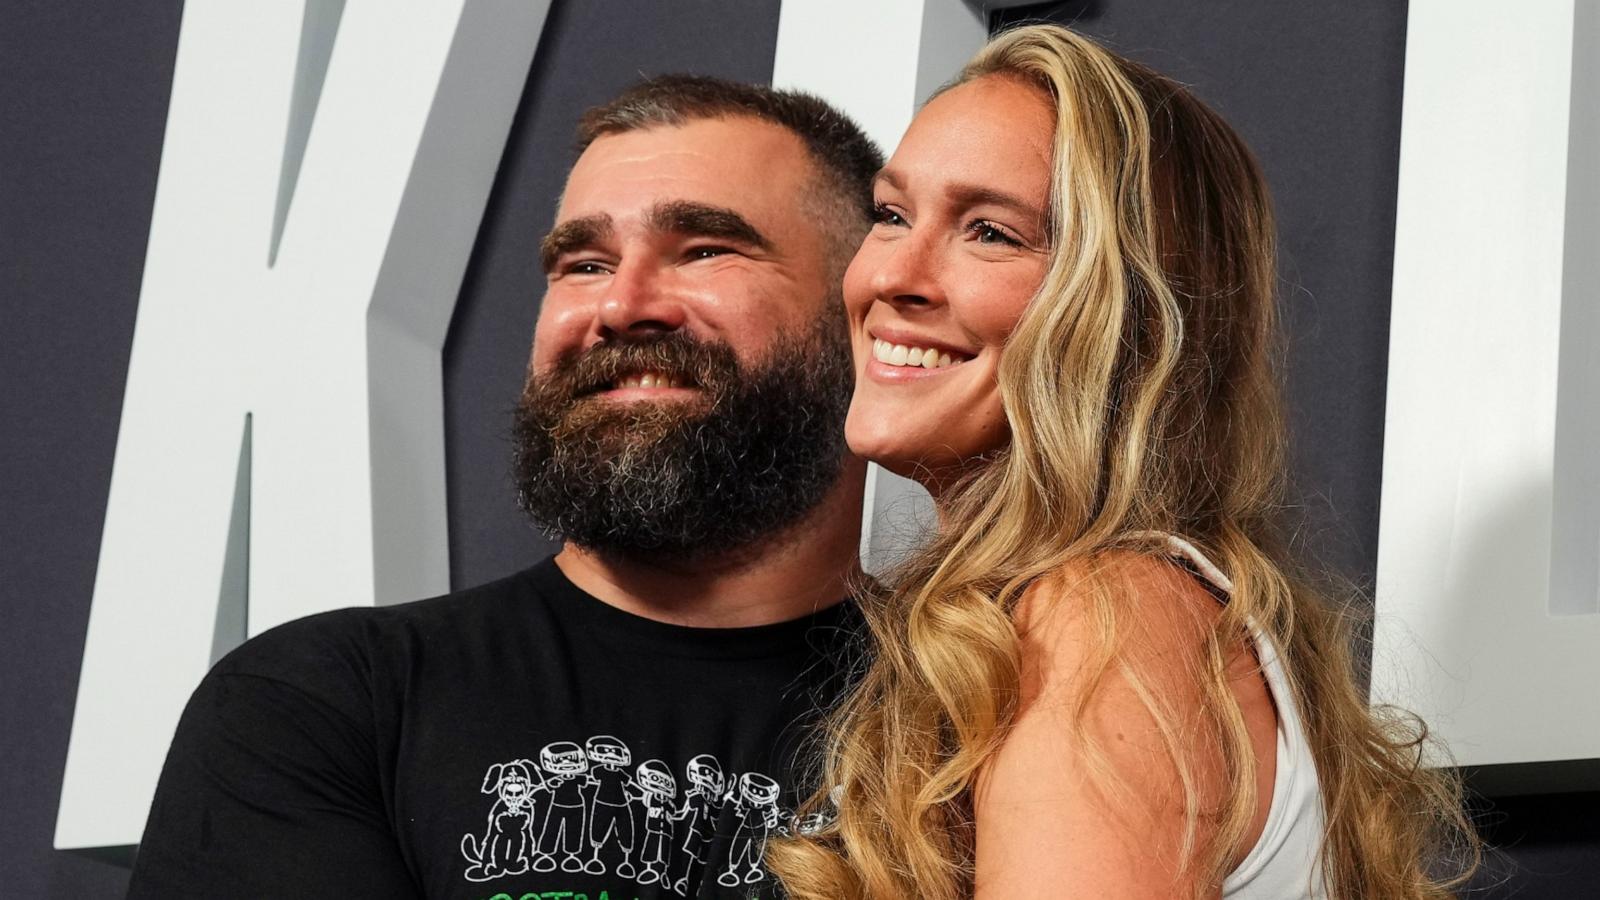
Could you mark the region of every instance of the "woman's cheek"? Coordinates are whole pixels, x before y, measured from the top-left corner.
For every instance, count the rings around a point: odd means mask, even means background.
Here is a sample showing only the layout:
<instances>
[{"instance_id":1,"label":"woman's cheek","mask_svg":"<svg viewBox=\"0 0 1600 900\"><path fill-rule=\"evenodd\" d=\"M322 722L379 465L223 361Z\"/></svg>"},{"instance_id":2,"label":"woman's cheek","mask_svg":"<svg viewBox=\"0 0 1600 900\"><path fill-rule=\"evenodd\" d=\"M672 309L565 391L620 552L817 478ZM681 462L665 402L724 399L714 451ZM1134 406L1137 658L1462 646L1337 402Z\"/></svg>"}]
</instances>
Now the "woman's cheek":
<instances>
[{"instance_id":1,"label":"woman's cheek","mask_svg":"<svg viewBox=\"0 0 1600 900\"><path fill-rule=\"evenodd\" d=\"M870 276L877 264L878 242L869 234L846 269L841 285L847 313L855 325L860 325L872 300Z\"/></svg>"}]
</instances>

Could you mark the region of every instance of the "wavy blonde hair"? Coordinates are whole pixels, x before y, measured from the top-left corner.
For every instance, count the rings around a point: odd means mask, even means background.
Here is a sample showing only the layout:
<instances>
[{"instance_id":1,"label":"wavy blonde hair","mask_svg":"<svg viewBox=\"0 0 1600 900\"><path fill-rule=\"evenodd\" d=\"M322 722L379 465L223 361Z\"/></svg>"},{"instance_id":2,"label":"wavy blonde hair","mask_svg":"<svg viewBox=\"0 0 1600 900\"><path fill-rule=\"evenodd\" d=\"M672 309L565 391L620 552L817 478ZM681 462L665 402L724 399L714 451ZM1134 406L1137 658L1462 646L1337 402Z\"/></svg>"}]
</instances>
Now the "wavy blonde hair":
<instances>
[{"instance_id":1,"label":"wavy blonde hair","mask_svg":"<svg viewBox=\"0 0 1600 900\"><path fill-rule=\"evenodd\" d=\"M1264 178L1248 148L1225 122L1178 84L1063 28L1039 24L997 35L950 86L990 77L1016 78L1049 96L1057 113L1049 213L1053 247L1047 273L1005 347L998 375L1012 436L1008 449L944 496L937 535L861 601L871 644L864 676L831 717L820 777L837 791L812 797L802 814L838 805L837 822L819 832L772 842L766 860L795 900L971 897L974 886L973 786L1018 713L1021 660L1014 613L1027 587L1066 566L1092 569L1114 551L1159 552L1145 533L1181 533L1230 575L1235 590L1203 646L1203 718L1224 765L1226 791L1215 810L1201 803L1194 760L1178 744L1177 712L1151 694L1117 649L1138 600L1107 577L1070 596L1097 626L1098 648L1090 670L1128 677L1156 720L1184 788L1188 827L1182 863L1197 885L1219 885L1242 847L1257 806L1255 754L1226 670L1253 624L1279 647L1319 774L1326 814L1321 873L1333 898L1444 898L1476 866L1479 844L1461 809L1459 783L1449 771L1421 765L1427 731L1419 720L1393 708L1370 706L1359 689L1351 645L1352 618L1315 581L1296 575L1280 536L1285 436L1277 379L1274 226ZM1075 709L1082 722L1096 678ZM1093 774L1104 783L1117 779L1103 764ZM1199 840L1201 817L1215 829Z\"/></svg>"}]
</instances>

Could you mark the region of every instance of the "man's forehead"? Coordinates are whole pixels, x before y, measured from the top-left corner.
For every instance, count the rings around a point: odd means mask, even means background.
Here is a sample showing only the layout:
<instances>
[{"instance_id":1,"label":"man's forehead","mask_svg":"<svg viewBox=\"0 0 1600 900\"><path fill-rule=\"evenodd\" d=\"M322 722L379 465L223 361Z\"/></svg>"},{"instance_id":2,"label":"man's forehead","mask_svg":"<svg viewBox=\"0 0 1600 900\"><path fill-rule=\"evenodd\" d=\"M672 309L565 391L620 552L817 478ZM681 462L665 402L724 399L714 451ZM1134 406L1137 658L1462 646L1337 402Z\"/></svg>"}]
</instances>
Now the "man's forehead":
<instances>
[{"instance_id":1,"label":"man's forehead","mask_svg":"<svg viewBox=\"0 0 1600 900\"><path fill-rule=\"evenodd\" d=\"M642 216L653 206L675 201L699 202L754 212L763 205L795 201L808 182L809 162L799 138L782 126L743 116L692 120L681 125L659 125L600 136L587 147L570 172L558 211L558 221L600 214L610 215L617 224Z\"/></svg>"}]
</instances>

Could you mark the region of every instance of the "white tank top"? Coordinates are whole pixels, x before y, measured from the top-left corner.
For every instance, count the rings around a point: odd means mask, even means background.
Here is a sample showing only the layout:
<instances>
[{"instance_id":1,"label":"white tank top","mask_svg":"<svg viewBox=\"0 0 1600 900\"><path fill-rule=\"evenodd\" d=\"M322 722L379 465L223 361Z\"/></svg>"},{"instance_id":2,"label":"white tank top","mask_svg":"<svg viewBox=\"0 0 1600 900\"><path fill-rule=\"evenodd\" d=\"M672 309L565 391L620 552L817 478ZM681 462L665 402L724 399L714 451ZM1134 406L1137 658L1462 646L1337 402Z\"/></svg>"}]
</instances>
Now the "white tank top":
<instances>
[{"instance_id":1,"label":"white tank top","mask_svg":"<svg viewBox=\"0 0 1600 900\"><path fill-rule=\"evenodd\" d=\"M1252 625L1252 630L1262 670L1277 711L1276 767L1271 801L1265 825L1255 846L1223 882L1222 900L1324 900L1327 895L1320 876L1319 851L1324 830L1325 816L1319 782L1311 752L1275 643ZM1198 573L1224 593L1232 593L1232 582L1193 545L1179 537L1164 535L1172 555L1186 558Z\"/></svg>"}]
</instances>

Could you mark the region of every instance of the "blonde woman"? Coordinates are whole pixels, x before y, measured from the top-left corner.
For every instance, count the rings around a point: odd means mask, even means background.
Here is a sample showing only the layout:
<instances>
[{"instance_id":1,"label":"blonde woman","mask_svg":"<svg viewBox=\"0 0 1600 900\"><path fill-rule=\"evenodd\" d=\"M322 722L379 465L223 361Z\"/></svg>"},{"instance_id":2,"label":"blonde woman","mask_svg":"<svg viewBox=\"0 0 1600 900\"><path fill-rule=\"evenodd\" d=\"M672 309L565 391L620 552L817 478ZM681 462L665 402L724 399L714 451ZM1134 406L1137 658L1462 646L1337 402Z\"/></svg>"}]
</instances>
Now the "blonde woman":
<instances>
[{"instance_id":1,"label":"blonde woman","mask_svg":"<svg viewBox=\"0 0 1600 900\"><path fill-rule=\"evenodd\" d=\"M1355 681L1346 632L1324 597L1295 576L1275 535L1283 468L1283 428L1272 362L1275 345L1273 222L1262 176L1250 153L1227 124L1177 84L1058 26L1034 26L999 35L919 114L875 184L876 222L844 280L859 377L846 431L854 451L921 482L935 497L940 523L933 541L862 602L874 644L865 677L834 719L823 774L840 807L832 826L772 845L767 859L796 900L1004 897L1167 898L1430 898L1450 896L1441 853L1468 867L1477 852L1450 777L1418 767L1421 724L1389 710L1370 710ZM810 812L832 807L821 793Z\"/></svg>"}]
</instances>

